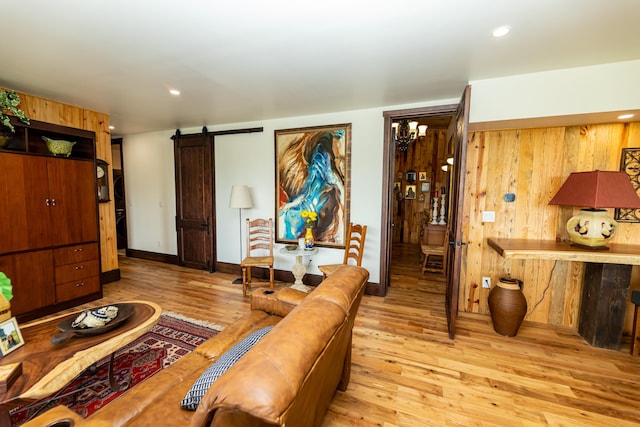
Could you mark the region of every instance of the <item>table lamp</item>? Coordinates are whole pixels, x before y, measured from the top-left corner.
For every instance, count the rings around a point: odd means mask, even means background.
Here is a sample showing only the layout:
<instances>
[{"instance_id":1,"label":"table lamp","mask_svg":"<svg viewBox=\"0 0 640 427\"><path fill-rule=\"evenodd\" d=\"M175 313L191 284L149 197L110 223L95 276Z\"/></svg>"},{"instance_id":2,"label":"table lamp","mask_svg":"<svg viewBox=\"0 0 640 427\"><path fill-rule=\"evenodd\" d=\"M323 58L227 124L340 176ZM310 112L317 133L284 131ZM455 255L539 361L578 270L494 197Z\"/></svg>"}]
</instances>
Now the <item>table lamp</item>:
<instances>
[{"instance_id":1,"label":"table lamp","mask_svg":"<svg viewBox=\"0 0 640 427\"><path fill-rule=\"evenodd\" d=\"M640 200L632 185L629 177L625 172L596 170L588 172L572 172L549 203L551 205L578 206L582 208L579 214L570 218L567 224L567 230L574 245L591 249L608 249L606 245L615 235L618 223L608 216L605 208L640 208Z\"/></svg>"}]
</instances>

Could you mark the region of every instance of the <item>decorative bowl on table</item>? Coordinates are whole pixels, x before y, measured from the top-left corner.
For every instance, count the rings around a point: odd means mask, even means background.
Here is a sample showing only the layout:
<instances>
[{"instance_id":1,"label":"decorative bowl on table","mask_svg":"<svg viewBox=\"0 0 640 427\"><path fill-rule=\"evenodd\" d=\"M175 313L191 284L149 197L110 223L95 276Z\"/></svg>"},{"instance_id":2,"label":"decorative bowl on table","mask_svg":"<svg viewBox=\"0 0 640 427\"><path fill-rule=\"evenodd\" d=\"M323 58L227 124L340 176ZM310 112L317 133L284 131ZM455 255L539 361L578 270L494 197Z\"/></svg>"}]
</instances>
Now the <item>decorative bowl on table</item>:
<instances>
[{"instance_id":1,"label":"decorative bowl on table","mask_svg":"<svg viewBox=\"0 0 640 427\"><path fill-rule=\"evenodd\" d=\"M50 153L55 156L59 155L69 157L71 153L73 146L77 143L72 141L60 140L53 139L43 136L41 137L45 142Z\"/></svg>"},{"instance_id":2,"label":"decorative bowl on table","mask_svg":"<svg viewBox=\"0 0 640 427\"><path fill-rule=\"evenodd\" d=\"M286 245L285 248L288 251L296 251L298 249L298 245Z\"/></svg>"},{"instance_id":3,"label":"decorative bowl on table","mask_svg":"<svg viewBox=\"0 0 640 427\"><path fill-rule=\"evenodd\" d=\"M51 337L52 344L60 344L66 341L74 335L81 336L92 336L101 334L110 331L126 321L130 317L134 314L134 308L133 304L127 303L120 303L86 310L76 315L67 317L66 319L58 323L57 327L61 332Z\"/></svg>"}]
</instances>

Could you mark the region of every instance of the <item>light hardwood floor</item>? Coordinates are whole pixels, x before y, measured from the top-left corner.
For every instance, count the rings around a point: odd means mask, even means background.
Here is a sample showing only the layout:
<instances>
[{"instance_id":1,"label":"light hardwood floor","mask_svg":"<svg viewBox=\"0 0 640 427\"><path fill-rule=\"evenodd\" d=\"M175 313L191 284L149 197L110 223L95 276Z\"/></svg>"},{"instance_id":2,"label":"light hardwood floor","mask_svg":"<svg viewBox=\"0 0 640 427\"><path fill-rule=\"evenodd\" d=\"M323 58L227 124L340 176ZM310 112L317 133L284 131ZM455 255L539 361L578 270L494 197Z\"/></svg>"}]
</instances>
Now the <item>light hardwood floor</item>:
<instances>
[{"instance_id":1,"label":"light hardwood floor","mask_svg":"<svg viewBox=\"0 0 640 427\"><path fill-rule=\"evenodd\" d=\"M448 337L444 312L444 279L440 275L419 275L417 246L394 246L394 255L392 284L386 297L364 296L354 328L352 377L347 392L337 392L322 426L539 426L631 426L640 424L640 359L628 355L628 344L622 352L589 347L574 330L524 322L517 337L507 338L494 333L489 316L461 313L458 318L456 339L452 341ZM241 286L232 284L235 275L199 271L153 262L120 258L122 280L105 285L103 303L140 299L156 301L166 310L226 326L248 310L248 298L243 298Z\"/></svg>"}]
</instances>

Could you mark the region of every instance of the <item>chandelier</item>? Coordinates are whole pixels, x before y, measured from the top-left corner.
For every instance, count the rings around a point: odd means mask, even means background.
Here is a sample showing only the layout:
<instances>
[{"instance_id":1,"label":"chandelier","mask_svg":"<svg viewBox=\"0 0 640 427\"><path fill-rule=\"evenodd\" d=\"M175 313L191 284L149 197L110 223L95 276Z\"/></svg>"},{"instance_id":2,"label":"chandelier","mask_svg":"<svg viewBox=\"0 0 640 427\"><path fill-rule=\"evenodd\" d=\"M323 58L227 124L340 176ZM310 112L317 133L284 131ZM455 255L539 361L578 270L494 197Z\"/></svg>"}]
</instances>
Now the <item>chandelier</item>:
<instances>
[{"instance_id":1,"label":"chandelier","mask_svg":"<svg viewBox=\"0 0 640 427\"><path fill-rule=\"evenodd\" d=\"M420 137L426 136L427 125L421 125L416 121L410 121L407 119L403 119L398 122L393 122L392 125L393 137L398 148L402 152L407 152L410 143Z\"/></svg>"}]
</instances>

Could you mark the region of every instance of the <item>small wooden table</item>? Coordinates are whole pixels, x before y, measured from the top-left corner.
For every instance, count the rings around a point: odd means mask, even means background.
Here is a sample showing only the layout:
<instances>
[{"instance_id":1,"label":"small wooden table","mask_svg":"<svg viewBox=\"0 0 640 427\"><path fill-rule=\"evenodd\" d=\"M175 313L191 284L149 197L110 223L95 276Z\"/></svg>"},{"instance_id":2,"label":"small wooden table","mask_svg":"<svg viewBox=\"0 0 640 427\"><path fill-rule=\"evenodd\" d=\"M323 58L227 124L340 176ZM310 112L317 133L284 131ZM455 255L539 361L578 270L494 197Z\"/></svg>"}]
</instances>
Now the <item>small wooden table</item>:
<instances>
[{"instance_id":1,"label":"small wooden table","mask_svg":"<svg viewBox=\"0 0 640 427\"><path fill-rule=\"evenodd\" d=\"M22 362L22 373L6 393L0 395L0 427L10 426L9 411L14 408L47 396L60 389L81 372L95 363L138 338L153 327L157 323L162 310L156 303L141 301L129 301L134 307L133 315L120 325L102 335L86 336L76 336L61 344L55 345L51 343L51 337L59 332L56 325L67 318L75 317L83 310L43 321L32 322L20 328L25 344L0 360L1 365Z\"/></svg>"},{"instance_id":2,"label":"small wooden table","mask_svg":"<svg viewBox=\"0 0 640 427\"><path fill-rule=\"evenodd\" d=\"M302 280L307 270L307 266L302 263L302 256L309 256L317 254L319 250L315 247L312 249L303 249L297 248L294 250L290 250L285 247L280 249L280 253L286 255L292 256L296 256L296 262L292 268L292 272L295 279L294 283L290 288L295 289L305 292L309 292L311 288L305 285Z\"/></svg>"},{"instance_id":3,"label":"small wooden table","mask_svg":"<svg viewBox=\"0 0 640 427\"><path fill-rule=\"evenodd\" d=\"M640 265L640 245L609 244L609 250L593 250L580 248L564 242L517 239L497 239L489 238L487 244L505 258L551 260L586 262L585 266L578 332L591 346L619 350L621 345L627 298L630 282L632 265Z\"/></svg>"}]
</instances>

